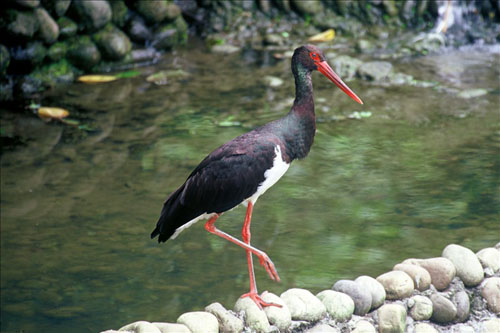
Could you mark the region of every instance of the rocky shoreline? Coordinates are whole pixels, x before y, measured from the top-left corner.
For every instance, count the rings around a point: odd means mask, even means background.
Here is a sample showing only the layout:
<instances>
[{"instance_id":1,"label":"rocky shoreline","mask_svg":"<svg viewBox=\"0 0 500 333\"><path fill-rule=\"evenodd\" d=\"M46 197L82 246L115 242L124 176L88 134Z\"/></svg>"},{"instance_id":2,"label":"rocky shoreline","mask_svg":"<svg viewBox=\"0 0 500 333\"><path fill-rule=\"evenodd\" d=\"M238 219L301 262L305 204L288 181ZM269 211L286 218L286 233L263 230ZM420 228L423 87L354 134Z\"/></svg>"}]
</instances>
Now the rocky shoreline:
<instances>
[{"instance_id":1,"label":"rocky shoreline","mask_svg":"<svg viewBox=\"0 0 500 333\"><path fill-rule=\"evenodd\" d=\"M184 332L188 333L235 332L307 332L311 333L328 332L412 332L421 333L444 332L473 332L500 333L500 242L494 247L486 248L474 253L470 249L454 244L446 246L440 257L425 259L408 259L394 266L393 270L377 277L361 276L353 280L339 280L331 288L314 295L308 290L296 288L290 289L278 296L269 292L264 292L261 297L266 301L281 304L282 308L268 307L261 310L248 298L238 299L233 310L227 310L219 303L212 303L202 311L183 313L175 323L138 321L124 326L117 331L107 330L101 333L127 332L142 333L170 333Z\"/></svg>"}]
</instances>

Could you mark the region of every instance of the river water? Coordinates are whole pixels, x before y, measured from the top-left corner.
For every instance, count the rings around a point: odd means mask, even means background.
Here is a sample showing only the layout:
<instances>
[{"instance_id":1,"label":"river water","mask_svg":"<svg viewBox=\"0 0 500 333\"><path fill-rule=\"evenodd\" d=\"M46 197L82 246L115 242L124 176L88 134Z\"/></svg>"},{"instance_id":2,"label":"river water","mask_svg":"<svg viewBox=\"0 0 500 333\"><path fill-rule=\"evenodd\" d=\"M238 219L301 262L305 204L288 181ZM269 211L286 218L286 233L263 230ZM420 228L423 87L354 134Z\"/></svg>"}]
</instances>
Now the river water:
<instances>
[{"instance_id":1,"label":"river water","mask_svg":"<svg viewBox=\"0 0 500 333\"><path fill-rule=\"evenodd\" d=\"M174 240L160 245L149 238L166 196L183 182L189 173L212 149L236 136L289 112L294 90L289 60L277 61L268 53L248 51L232 55L214 55L194 46L165 56L158 65L140 69L142 75L105 84L90 85L74 84L47 93L41 104L67 108L81 128L56 122L45 123L30 112L22 112L1 108L2 135L11 138L1 147L1 332L88 332L120 327L135 320L174 322L182 312L200 310L216 300L231 309L239 296L249 290L245 251L204 231L202 222L191 227ZM313 75L318 129L312 151L305 160L294 162L285 176L256 203L252 227L252 244L270 254L281 276L281 283L272 282L258 264L255 273L260 291L267 290L278 294L291 287L307 288L314 292L329 288L337 279L352 279L360 275L377 276L407 257L438 257L446 244L457 243L475 250L493 245L500 240L499 212L500 165L499 50L498 46L445 51L441 54L394 61L395 70L440 84L436 87L386 86L355 80L348 83L366 104L359 106L318 73ZM241 206L223 215L217 222L219 228L240 238L245 211ZM164 86L145 81L147 76L160 70L184 70L172 76ZM489 92L481 97L466 99L456 96L459 90L483 88ZM267 87L261 79L266 75L281 77L285 84L275 88ZM356 112L368 117L349 119Z\"/></svg>"}]
</instances>

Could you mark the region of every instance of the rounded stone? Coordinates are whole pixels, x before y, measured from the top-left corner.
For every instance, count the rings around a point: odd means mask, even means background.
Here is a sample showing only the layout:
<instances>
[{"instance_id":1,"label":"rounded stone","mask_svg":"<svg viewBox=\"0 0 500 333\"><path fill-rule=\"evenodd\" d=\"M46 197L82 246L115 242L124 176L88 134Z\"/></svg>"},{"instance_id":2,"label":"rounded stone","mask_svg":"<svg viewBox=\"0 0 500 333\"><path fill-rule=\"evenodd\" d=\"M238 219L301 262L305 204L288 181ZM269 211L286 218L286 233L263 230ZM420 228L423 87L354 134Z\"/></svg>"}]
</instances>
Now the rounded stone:
<instances>
[{"instance_id":1,"label":"rounded stone","mask_svg":"<svg viewBox=\"0 0 500 333\"><path fill-rule=\"evenodd\" d=\"M97 47L87 36L82 36L69 47L68 54L70 61L76 66L83 69L88 70L99 63L101 59L101 55Z\"/></svg>"},{"instance_id":2,"label":"rounded stone","mask_svg":"<svg viewBox=\"0 0 500 333\"><path fill-rule=\"evenodd\" d=\"M402 271L390 271L379 276L376 280L382 284L386 292L386 298L392 300L397 299L401 299L409 297L412 293L414 289L413 281L409 275Z\"/></svg>"},{"instance_id":3,"label":"rounded stone","mask_svg":"<svg viewBox=\"0 0 500 333\"><path fill-rule=\"evenodd\" d=\"M414 328L414 333L439 333L439 331L431 325L427 323L417 323Z\"/></svg>"},{"instance_id":4,"label":"rounded stone","mask_svg":"<svg viewBox=\"0 0 500 333\"><path fill-rule=\"evenodd\" d=\"M472 287L477 285L484 279L484 274L482 266L479 260L475 254L469 249L459 245L453 244L449 244L443 251L442 256L448 259L455 265L456 271L456 275L463 281L466 286Z\"/></svg>"},{"instance_id":5,"label":"rounded stone","mask_svg":"<svg viewBox=\"0 0 500 333\"><path fill-rule=\"evenodd\" d=\"M470 302L469 297L465 291L458 291L453 297L453 302L456 306L457 308L457 312L455 320L459 322L464 322L468 319L470 310Z\"/></svg>"},{"instance_id":6,"label":"rounded stone","mask_svg":"<svg viewBox=\"0 0 500 333\"><path fill-rule=\"evenodd\" d=\"M217 319L214 315L207 312L198 311L194 312L188 312L180 315L176 323L183 324L190 329L192 333L219 333L219 327Z\"/></svg>"},{"instance_id":7,"label":"rounded stone","mask_svg":"<svg viewBox=\"0 0 500 333\"><path fill-rule=\"evenodd\" d=\"M161 332L162 333L191 333L190 329L186 326L182 324L174 323L155 322L151 323L156 326Z\"/></svg>"},{"instance_id":8,"label":"rounded stone","mask_svg":"<svg viewBox=\"0 0 500 333\"><path fill-rule=\"evenodd\" d=\"M339 292L331 290L324 290L316 295L323 303L325 306L327 311L333 319L337 321L342 322L349 320L354 312L355 307L354 302L351 297L346 294Z\"/></svg>"},{"instance_id":9,"label":"rounded stone","mask_svg":"<svg viewBox=\"0 0 500 333\"><path fill-rule=\"evenodd\" d=\"M419 321L423 320L427 320L431 318L433 311L433 306L432 302L429 298L424 296L416 295L409 300L408 304L410 315L413 319Z\"/></svg>"},{"instance_id":10,"label":"rounded stone","mask_svg":"<svg viewBox=\"0 0 500 333\"><path fill-rule=\"evenodd\" d=\"M391 304L386 304L381 307L377 310L379 321L379 333L390 333L399 332L404 333L406 325L406 317L407 315L406 310L403 306L398 304L393 303Z\"/></svg>"},{"instance_id":11,"label":"rounded stone","mask_svg":"<svg viewBox=\"0 0 500 333\"><path fill-rule=\"evenodd\" d=\"M281 299L283 300L288 307L290 311L292 319L296 320L317 321L324 317L326 313L326 309L323 303L316 297L312 293L307 290L298 288L293 288L286 291L280 295Z\"/></svg>"},{"instance_id":12,"label":"rounded stone","mask_svg":"<svg viewBox=\"0 0 500 333\"><path fill-rule=\"evenodd\" d=\"M275 326L281 331L286 331L291 324L291 315L290 311L284 301L276 295L272 293L268 292L264 292L261 296L263 300L267 302L281 305L281 307L272 306L264 307L264 311L270 323Z\"/></svg>"},{"instance_id":13,"label":"rounded stone","mask_svg":"<svg viewBox=\"0 0 500 333\"><path fill-rule=\"evenodd\" d=\"M353 299L355 306L354 314L361 316L364 316L370 310L372 301L371 292L359 284L349 280L339 280L333 285L332 289L336 291L344 293L348 295Z\"/></svg>"},{"instance_id":14,"label":"rounded stone","mask_svg":"<svg viewBox=\"0 0 500 333\"><path fill-rule=\"evenodd\" d=\"M110 24L104 29L100 31L94 35L94 39L102 54L106 58L112 60L119 60L125 57L130 51L132 47L128 36L119 29Z\"/></svg>"},{"instance_id":15,"label":"rounded stone","mask_svg":"<svg viewBox=\"0 0 500 333\"><path fill-rule=\"evenodd\" d=\"M167 5L167 1L163 0L157 1L139 1L135 3L135 7L138 13L144 17L148 22L152 24L161 22L167 17L168 11Z\"/></svg>"},{"instance_id":16,"label":"rounded stone","mask_svg":"<svg viewBox=\"0 0 500 333\"><path fill-rule=\"evenodd\" d=\"M59 27L59 33L60 39L66 39L72 37L76 35L78 30L78 27L76 23L70 19L64 16L65 17L60 17L57 21L57 23Z\"/></svg>"},{"instance_id":17,"label":"rounded stone","mask_svg":"<svg viewBox=\"0 0 500 333\"><path fill-rule=\"evenodd\" d=\"M110 22L112 15L112 11L110 6L108 2L104 0L95 0L91 1L72 1L70 8L70 12L79 24L89 31L95 31L103 27Z\"/></svg>"},{"instance_id":18,"label":"rounded stone","mask_svg":"<svg viewBox=\"0 0 500 333\"><path fill-rule=\"evenodd\" d=\"M339 333L341 332L337 329L329 325L322 323L321 323L305 331L305 333Z\"/></svg>"},{"instance_id":19,"label":"rounded stone","mask_svg":"<svg viewBox=\"0 0 500 333\"><path fill-rule=\"evenodd\" d=\"M431 277L431 281L435 288L440 291L446 289L450 284L452 280L456 274L456 270L454 265L448 258L436 257L438 258L420 259L408 259L404 261L403 260L403 264L412 264L417 265L422 267L428 271Z\"/></svg>"},{"instance_id":20,"label":"rounded stone","mask_svg":"<svg viewBox=\"0 0 500 333\"><path fill-rule=\"evenodd\" d=\"M457 313L457 309L455 305L449 300L443 296L439 294L433 294L430 296L433 306L433 312L431 318L432 321L442 324L446 324L451 322L455 317Z\"/></svg>"},{"instance_id":21,"label":"rounded stone","mask_svg":"<svg viewBox=\"0 0 500 333\"><path fill-rule=\"evenodd\" d=\"M137 332L158 333L162 333L159 328L156 327L156 326L149 322L145 321L139 321L126 325L119 329L119 331Z\"/></svg>"},{"instance_id":22,"label":"rounded stone","mask_svg":"<svg viewBox=\"0 0 500 333\"><path fill-rule=\"evenodd\" d=\"M371 310L375 309L383 305L386 298L386 293L383 285L375 279L369 276L361 276L353 280L364 288L370 291L372 299L371 306Z\"/></svg>"},{"instance_id":23,"label":"rounded stone","mask_svg":"<svg viewBox=\"0 0 500 333\"><path fill-rule=\"evenodd\" d=\"M492 318L482 322L483 332L486 333L496 333L500 332L500 319L498 318Z\"/></svg>"},{"instance_id":24,"label":"rounded stone","mask_svg":"<svg viewBox=\"0 0 500 333\"><path fill-rule=\"evenodd\" d=\"M430 286L431 282L431 276L427 270L417 265L403 264L398 264L394 266L393 270L398 271L402 271L409 275L412 279L416 288L421 291L427 290Z\"/></svg>"},{"instance_id":25,"label":"rounded stone","mask_svg":"<svg viewBox=\"0 0 500 333\"><path fill-rule=\"evenodd\" d=\"M234 307L234 311L237 312L243 311L246 316L246 325L256 332L268 332L270 329L270 325L268 321L267 317L264 311L258 307L252 299L248 297L238 299Z\"/></svg>"},{"instance_id":26,"label":"rounded stone","mask_svg":"<svg viewBox=\"0 0 500 333\"><path fill-rule=\"evenodd\" d=\"M352 329L352 333L376 333L376 330L374 326L369 322L365 320L359 320L355 325L355 327L353 331Z\"/></svg>"},{"instance_id":27,"label":"rounded stone","mask_svg":"<svg viewBox=\"0 0 500 333\"><path fill-rule=\"evenodd\" d=\"M216 302L209 305L205 307L205 311L210 313L214 315L218 320L219 324L220 332L225 333L236 332L238 333L243 331L244 327L243 321L231 313L220 304Z\"/></svg>"},{"instance_id":28,"label":"rounded stone","mask_svg":"<svg viewBox=\"0 0 500 333\"><path fill-rule=\"evenodd\" d=\"M488 269L488 268L494 273L495 273L500 270L500 251L495 248L485 248L476 253L476 255L478 258L484 269Z\"/></svg>"},{"instance_id":29,"label":"rounded stone","mask_svg":"<svg viewBox=\"0 0 500 333\"><path fill-rule=\"evenodd\" d=\"M35 14L37 17L39 23L39 27L38 34L41 38L46 44L52 44L58 39L59 35L59 28L57 24L54 20L46 10L42 8L35 9Z\"/></svg>"},{"instance_id":30,"label":"rounded stone","mask_svg":"<svg viewBox=\"0 0 500 333\"><path fill-rule=\"evenodd\" d=\"M500 277L492 277L486 279L482 285L481 294L485 299L487 301L488 309L496 314L500 314Z\"/></svg>"}]
</instances>

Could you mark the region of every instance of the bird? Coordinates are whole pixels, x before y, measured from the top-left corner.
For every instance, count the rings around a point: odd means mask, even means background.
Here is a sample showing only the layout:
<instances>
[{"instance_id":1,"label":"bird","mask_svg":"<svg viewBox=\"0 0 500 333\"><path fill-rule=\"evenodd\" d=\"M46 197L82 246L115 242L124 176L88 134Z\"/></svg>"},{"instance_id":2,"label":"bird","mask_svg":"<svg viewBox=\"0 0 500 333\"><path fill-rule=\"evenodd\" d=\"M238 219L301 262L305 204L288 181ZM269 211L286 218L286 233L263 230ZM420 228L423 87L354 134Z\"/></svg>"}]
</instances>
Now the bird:
<instances>
[{"instance_id":1,"label":"bird","mask_svg":"<svg viewBox=\"0 0 500 333\"><path fill-rule=\"evenodd\" d=\"M188 227L201 220L206 220L205 229L209 232L225 239L245 249L247 257L250 285L250 291L240 297L250 297L259 308L280 305L264 301L258 293L253 266L253 254L257 257L271 279L279 282L280 278L274 264L266 253L252 246L250 228L253 209L258 198L284 175L293 160L305 158L310 151L316 130L312 81L312 72L318 70L355 101L363 105L362 100L347 86L328 64L322 51L314 45L304 45L295 49L292 57L291 68L295 81L295 98L290 111L281 118L268 123L239 136L215 149L195 168L180 187L169 195L165 201L155 228L151 234L152 239L158 236L159 243L175 238ZM215 222L223 213L241 204L247 208L242 230L242 241L216 228Z\"/></svg>"}]
</instances>

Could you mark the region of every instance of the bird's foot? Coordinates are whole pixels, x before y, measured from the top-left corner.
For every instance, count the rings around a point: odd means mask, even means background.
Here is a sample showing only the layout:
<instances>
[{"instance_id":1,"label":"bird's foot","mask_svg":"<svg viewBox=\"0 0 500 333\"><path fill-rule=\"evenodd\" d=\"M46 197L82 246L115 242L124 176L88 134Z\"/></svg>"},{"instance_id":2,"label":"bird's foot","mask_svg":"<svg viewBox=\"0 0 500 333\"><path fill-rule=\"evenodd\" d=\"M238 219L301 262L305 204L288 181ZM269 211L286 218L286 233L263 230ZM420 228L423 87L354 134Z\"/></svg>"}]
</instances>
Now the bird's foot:
<instances>
[{"instance_id":1,"label":"bird's foot","mask_svg":"<svg viewBox=\"0 0 500 333\"><path fill-rule=\"evenodd\" d=\"M260 263L266 270L271 279L276 281L279 282L280 280L279 276L272 261L266 253L262 252L262 253L257 254Z\"/></svg>"},{"instance_id":2,"label":"bird's foot","mask_svg":"<svg viewBox=\"0 0 500 333\"><path fill-rule=\"evenodd\" d=\"M247 297L251 298L258 307L259 307L262 311L263 307L274 306L281 308L283 306L282 305L274 303L264 301L257 293L258 292L252 292L252 291L248 293L242 295L241 298Z\"/></svg>"}]
</instances>

